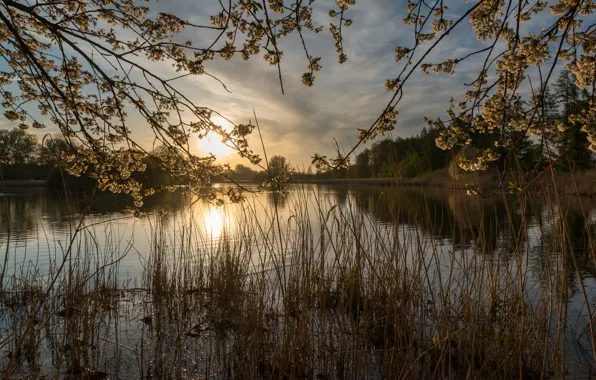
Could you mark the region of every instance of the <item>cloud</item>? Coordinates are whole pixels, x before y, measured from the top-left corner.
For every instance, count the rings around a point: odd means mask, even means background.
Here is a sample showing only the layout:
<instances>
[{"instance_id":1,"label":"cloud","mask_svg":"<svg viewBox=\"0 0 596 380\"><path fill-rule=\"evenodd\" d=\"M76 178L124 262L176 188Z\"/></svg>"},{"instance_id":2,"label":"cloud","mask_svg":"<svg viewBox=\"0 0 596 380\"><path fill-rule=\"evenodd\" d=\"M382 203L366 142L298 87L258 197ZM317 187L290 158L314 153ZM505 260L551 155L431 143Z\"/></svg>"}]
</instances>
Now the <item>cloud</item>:
<instances>
[{"instance_id":1,"label":"cloud","mask_svg":"<svg viewBox=\"0 0 596 380\"><path fill-rule=\"evenodd\" d=\"M322 57L323 70L316 74L315 87L309 88L302 84L300 79L308 64L298 35L287 36L279 47L285 52L282 63L283 86L286 93L282 95L277 69L269 65L258 55L245 62L238 56L229 61L218 58L206 64L207 72L224 82L231 93L227 92L217 81L207 76L187 77L176 82L177 87L197 105L209 107L238 123L254 120L253 109L257 114L269 155L283 154L296 164L308 164L314 153L331 154L336 141L347 150L354 144L357 128L368 128L385 107L393 95L384 90L385 79L396 77L403 66L393 60L395 46L413 46L413 30L400 22L405 13L405 1L381 0L368 0L350 8L347 16L353 20L352 26L344 29L344 48L349 60L343 65L338 64L333 40L327 29L331 21L327 12L336 5L334 0L320 0L315 3L314 21L326 29L319 34L304 33L310 55ZM434 117L443 115L450 97L462 94L464 90L463 83L475 76L477 70L473 69L477 62L471 61L457 67L455 78L444 75L430 78L418 73L412 75L405 89L404 97L398 106L399 114L398 127L392 136L408 136L422 130L424 116ZM180 0L173 3L160 2L152 5L152 12L171 12L190 19L196 24L208 24L208 16L219 12L219 2L213 1ZM424 61L434 62L467 54L479 46L465 21L459 32L453 33ZM182 40L193 40L197 45L208 46L217 32L201 29L189 28L178 37ZM150 146L153 139L152 134L138 115L130 114L131 129L138 140ZM170 77L175 75L169 63L143 63L159 76ZM259 151L260 143L253 135L252 140L254 149ZM461 9L455 7L448 12L461 15Z\"/></svg>"},{"instance_id":2,"label":"cloud","mask_svg":"<svg viewBox=\"0 0 596 380\"><path fill-rule=\"evenodd\" d=\"M284 55L282 70L285 94L282 96L277 70L256 56L246 63L237 56L228 62L218 59L206 65L208 72L222 80L233 93L228 93L215 81L203 78L180 84L186 91L191 90L196 103L214 108L239 123L254 119L253 108L257 114L269 154L283 154L293 162L308 164L313 153L331 153L336 139L344 148L349 149L355 141L356 129L369 127L393 96L384 90L384 80L396 77L402 66L393 60L395 46L411 46L413 42L413 31L402 24L401 19L405 14L404 4L388 0L371 0L365 4L359 3L348 12L354 24L345 30L344 48L349 60L343 65L338 64L333 40L327 31L315 36L307 35L306 40L310 55L322 57L323 70L319 72L313 88L303 86L299 78L306 70L307 62L298 36L290 36L281 45ZM464 62L457 69L455 78L444 75L430 78L418 73L412 75L406 88L405 95L398 107L400 113L398 127L393 136L406 136L417 133L424 127L423 116L435 117L443 115L450 97L463 94L463 82L470 82L477 73L472 69L477 62ZM437 62L441 59L463 56L479 46L469 26L463 24L461 29L468 32L455 33L447 38L424 62ZM326 1L316 5L313 17L316 23L327 27L330 21L327 12L335 2ZM200 2L185 0L181 8L190 14L201 7Z\"/></svg>"}]
</instances>

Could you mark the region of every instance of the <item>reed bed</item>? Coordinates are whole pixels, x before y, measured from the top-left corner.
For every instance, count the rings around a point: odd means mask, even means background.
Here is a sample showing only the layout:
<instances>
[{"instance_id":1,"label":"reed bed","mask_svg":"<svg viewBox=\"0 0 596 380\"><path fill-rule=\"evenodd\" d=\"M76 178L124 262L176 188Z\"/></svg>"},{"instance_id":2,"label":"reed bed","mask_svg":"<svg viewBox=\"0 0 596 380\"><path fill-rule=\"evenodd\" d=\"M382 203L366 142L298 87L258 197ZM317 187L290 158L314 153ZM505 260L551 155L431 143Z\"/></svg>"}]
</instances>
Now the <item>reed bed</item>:
<instances>
[{"instance_id":1,"label":"reed bed","mask_svg":"<svg viewBox=\"0 0 596 380\"><path fill-rule=\"evenodd\" d=\"M474 379L591 377L595 368L592 319L593 297L585 287L585 268L594 266L592 239L585 241L581 256L576 250L563 215L566 209L560 198L550 194L539 200L522 196L512 199L500 194L497 206L479 198L449 199L451 210L447 215L423 196L415 197L399 188L388 188L372 202L394 222L384 223L361 210L358 196L339 204L305 186L286 195L274 194L269 206L248 199L237 208L215 242L191 214L179 218L158 212L151 215L150 251L140 255L144 267L139 284L122 277L119 264L135 247L119 240L109 229L90 229L82 216L67 242L42 270L34 260L10 266L11 258L5 258L0 299L0 368L5 378L282 379ZM568 308L573 286L585 301L577 318ZM528 252L541 249L538 264ZM502 207L506 218L497 217L495 207ZM591 227L586 222L586 236L591 236ZM97 233L109 236L98 240Z\"/></svg>"}]
</instances>

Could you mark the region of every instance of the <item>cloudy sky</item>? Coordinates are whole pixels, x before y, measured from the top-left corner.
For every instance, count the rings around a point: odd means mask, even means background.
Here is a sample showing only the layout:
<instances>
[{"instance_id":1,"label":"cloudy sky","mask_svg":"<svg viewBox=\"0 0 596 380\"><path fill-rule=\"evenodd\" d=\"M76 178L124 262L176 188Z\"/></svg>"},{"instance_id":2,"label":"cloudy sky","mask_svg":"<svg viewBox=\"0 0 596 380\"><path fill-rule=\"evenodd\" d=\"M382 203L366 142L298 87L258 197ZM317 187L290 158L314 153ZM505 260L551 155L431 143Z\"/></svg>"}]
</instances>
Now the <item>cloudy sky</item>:
<instances>
[{"instance_id":1,"label":"cloudy sky","mask_svg":"<svg viewBox=\"0 0 596 380\"><path fill-rule=\"evenodd\" d=\"M258 56L245 63L239 56L228 61L218 58L206 65L207 71L224 82L231 93L227 92L219 83L207 77L194 78L178 84L184 92L190 94L197 104L211 107L237 123L253 120L253 108L257 114L263 133L268 155L283 154L296 166L308 166L314 153L333 154L335 138L347 151L355 143L356 129L369 127L385 106L391 97L384 87L385 80L396 77L403 65L394 61L395 46L412 46L414 40L412 30L400 21L405 14L405 1L369 0L359 2L349 10L348 17L353 20L352 26L344 30L344 48L349 60L341 66L338 62L333 40L328 31L330 20L328 13L334 2L315 1L313 18L316 24L324 26L324 31L317 35L310 34L306 40L311 55L322 57L322 71L318 72L315 86L308 88L301 83L301 74L306 71L307 63L297 35L287 37L280 46L284 53L282 67L285 95L281 93L277 70ZM458 67L455 78L446 75L432 76L416 75L410 80L399 108L398 126L391 136L407 136L418 133L424 126L423 118L443 115L450 97L462 93L463 83L470 80L478 71L471 63ZM480 46L466 21L458 33L449 36L429 58L429 62L464 55ZM193 21L204 21L211 8L205 7L206 1L178 0L174 9L168 2L168 10L178 15L192 15ZM195 41L211 38L195 31L188 31L189 36ZM471 5L457 1L459 8L453 5L452 17ZM228 157L228 161L235 161L233 157Z\"/></svg>"},{"instance_id":2,"label":"cloudy sky","mask_svg":"<svg viewBox=\"0 0 596 380\"><path fill-rule=\"evenodd\" d=\"M290 35L281 42L280 47L284 54L281 66L285 91L282 95L276 67L272 67L258 55L244 62L239 55L228 61L218 58L206 64L207 72L225 83L230 92L226 91L220 83L205 75L178 80L175 85L198 105L212 108L236 123L254 122L253 110L258 116L268 155L281 154L289 158L292 164L299 167L308 167L314 153L333 155L335 140L347 152L356 142L357 129L369 127L387 104L393 94L385 90L385 79L396 78L404 63L394 61L395 46L412 47L414 42L413 30L401 22L406 13L404 0L360 0L348 12L347 17L353 20L352 26L344 29L344 49L349 59L341 66L337 61L333 38L327 30L332 19L328 15L329 9L336 7L334 0L316 0L314 4L313 22L325 28L320 34L305 33L307 45L311 56L321 56L323 69L317 75L314 87L306 87L301 82L301 74L307 71L307 61L298 35ZM424 126L423 118L443 116L450 98L461 96L465 89L464 83L470 83L477 74L484 56L474 60L467 60L457 66L455 75L424 76L419 72L411 77L404 89L404 96L398 106L399 113L397 127L390 136L408 136L419 133ZM460 57L483 47L466 19L424 60L429 63L437 63L446 59ZM220 8L218 0L177 0L150 3L153 12L170 12L198 24L208 24L210 15L216 14ZM209 46L215 36L204 29L186 29L180 40L192 40L196 46ZM130 125L137 140L150 148L153 138L149 129L133 119ZM448 19L456 19L474 4L461 1L446 0ZM243 162L212 144L197 144L197 149L205 151L214 148L213 153L221 155L223 161L235 163ZM161 77L178 76L166 62L147 64ZM547 25L548 19L538 19L537 28ZM252 145L260 154L260 142L253 140Z\"/></svg>"}]
</instances>

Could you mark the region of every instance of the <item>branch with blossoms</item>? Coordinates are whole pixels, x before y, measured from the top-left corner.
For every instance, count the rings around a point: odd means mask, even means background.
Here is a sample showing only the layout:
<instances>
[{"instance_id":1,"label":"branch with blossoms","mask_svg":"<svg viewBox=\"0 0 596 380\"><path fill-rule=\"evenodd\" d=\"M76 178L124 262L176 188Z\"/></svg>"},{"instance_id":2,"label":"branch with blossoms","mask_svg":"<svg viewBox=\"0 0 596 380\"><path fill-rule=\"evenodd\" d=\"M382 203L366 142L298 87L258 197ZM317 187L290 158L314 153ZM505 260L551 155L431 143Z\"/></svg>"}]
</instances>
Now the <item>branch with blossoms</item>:
<instances>
[{"instance_id":1,"label":"branch with blossoms","mask_svg":"<svg viewBox=\"0 0 596 380\"><path fill-rule=\"evenodd\" d=\"M260 157L249 147L248 138L254 128L250 122L235 124L214 110L197 104L179 89L180 81L190 76L208 76L229 89L208 70L209 62L218 58L228 60L238 55L246 60L258 55L278 70L281 92L284 93L281 66L283 56L282 39L296 32L301 38L308 63L303 80L306 85L313 85L316 73L321 69L321 58L310 56L303 36L305 32L319 33L324 28L315 25L312 19L314 1L289 3L282 0L229 0L226 4L216 1L219 10L204 24L189 21L171 13L156 13L150 5L127 0L61 0L55 1L1 0L0 5L0 55L5 67L0 73L0 93L5 118L18 123L20 127L41 129L50 124L58 128L70 145L78 149L66 157L70 174L94 176L101 190L130 194L139 206L143 197L155 191L173 189L145 189L132 179L132 173L145 170L144 159L153 154L134 140L129 127L131 113L138 115L153 133L156 145L163 145L162 155L154 158L179 181L176 187L201 188L200 196L215 200L221 200L209 183L213 176L226 175L230 167L218 163L213 155L200 157L192 152L190 141L212 134L220 136L223 143L235 150L239 156L260 167ZM182 39L184 31L195 31L206 37L207 43L202 46ZM156 73L152 62L166 62L176 73L169 76ZM231 124L231 131L212 121L216 114ZM338 1L342 16L354 2ZM238 199L238 193L224 194L231 200ZM335 40L342 36L333 33Z\"/></svg>"},{"instance_id":2,"label":"branch with blossoms","mask_svg":"<svg viewBox=\"0 0 596 380\"><path fill-rule=\"evenodd\" d=\"M473 135L493 135L499 138L494 146L480 150L476 156L462 159L458 164L462 169L470 171L486 170L490 163L510 156L523 138L528 135L540 138L552 135L565 126L556 124L544 116L545 92L560 61L568 61L564 68L575 75L577 87L589 92L588 107L569 117L572 122L580 124L590 143L590 148L596 152L595 104L596 52L596 38L595 25L587 22L596 9L596 1L566 0L550 3L543 1L482 0L472 5L457 18L451 19L446 18L447 7L439 0L430 5L423 1L408 1L403 23L413 27L414 44L410 47L397 46L395 50L395 61L405 63L395 78L386 81L386 89L394 93L379 117L368 128L358 131L359 140L345 157L350 155L361 145L393 129L396 121L386 123L388 113L392 120L404 95L404 87L415 71L419 70L426 75L456 75L457 68L462 62L475 59L481 62L476 79L467 85L468 89L461 100L452 100L445 119L425 119L426 123L438 132L437 145L444 150L456 150L471 144ZM459 57L447 57L439 62L427 62L426 59L450 33L463 26L465 20L469 21L476 36L485 46ZM537 35L526 32L523 23L529 23L547 12L557 18ZM312 160L318 165L338 167L331 162L316 155ZM532 83L532 75L540 77L538 83Z\"/></svg>"}]
</instances>

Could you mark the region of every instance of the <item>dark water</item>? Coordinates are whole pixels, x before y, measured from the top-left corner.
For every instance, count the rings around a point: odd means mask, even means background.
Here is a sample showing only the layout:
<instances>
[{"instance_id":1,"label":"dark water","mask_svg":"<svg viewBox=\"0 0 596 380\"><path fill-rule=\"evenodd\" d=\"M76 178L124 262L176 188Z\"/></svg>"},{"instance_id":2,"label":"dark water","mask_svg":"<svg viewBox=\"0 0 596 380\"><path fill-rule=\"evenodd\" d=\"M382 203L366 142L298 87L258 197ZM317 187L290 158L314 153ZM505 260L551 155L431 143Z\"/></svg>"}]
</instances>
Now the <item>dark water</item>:
<instances>
[{"instance_id":1,"label":"dark water","mask_svg":"<svg viewBox=\"0 0 596 380\"><path fill-rule=\"evenodd\" d=\"M361 186L290 185L287 195L267 193L247 193L245 203L219 206L178 194L167 194L147 202L146 215L138 217L124 210L127 204L119 198L105 197L92 203L65 198L42 188L12 189L0 199L0 250L5 257L4 273L29 275L33 272L42 277L54 262L60 261L70 246L78 246L92 262L105 263L118 260L119 282L133 288L141 282L144 265L152 251L157 232L165 232L167 247L175 251L179 233L193 230L195 243L207 254L223 241L233 241L248 230L259 230L263 239L275 234L276 226L287 231L297 228L293 221L298 218L311 220L312 236L322 235L323 225L339 213L359 220L372 229L369 239L382 240L396 235L414 250L421 247L432 253L446 256L444 261L438 258L440 270L448 272L452 269L454 251L463 262L476 262L481 255L481 263L495 262L515 269L511 273L524 272L528 298L555 280L565 281L565 300L568 307L569 320L578 321L575 326L585 326L596 303L596 263L591 243L596 227L596 201L577 197L551 198L547 196L520 198L501 194L487 199L447 191ZM591 350L586 334L572 342L578 357ZM323 251L332 249L333 237L321 243ZM560 265L568 266L565 272ZM553 261L563 263L554 266Z\"/></svg>"}]
</instances>

